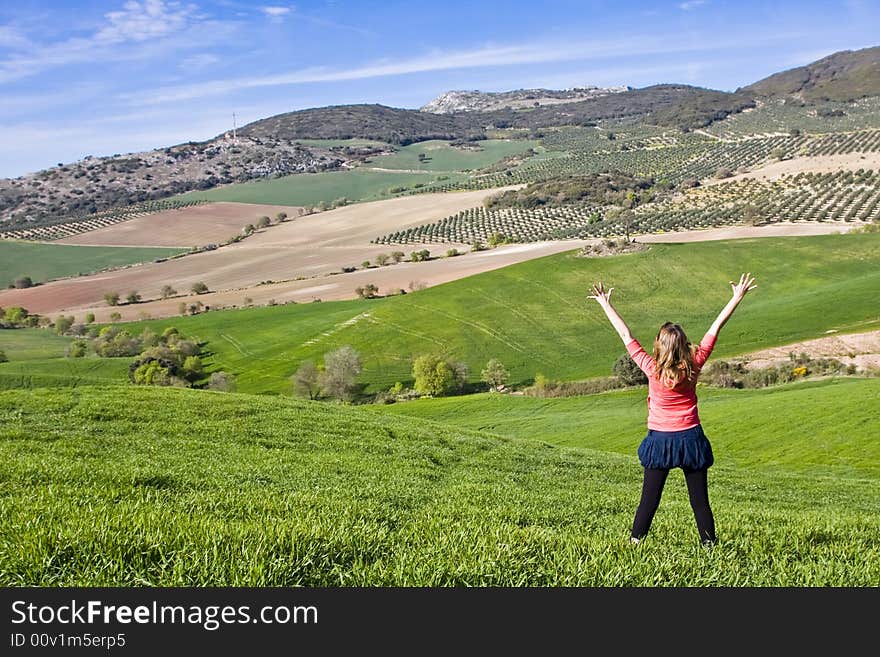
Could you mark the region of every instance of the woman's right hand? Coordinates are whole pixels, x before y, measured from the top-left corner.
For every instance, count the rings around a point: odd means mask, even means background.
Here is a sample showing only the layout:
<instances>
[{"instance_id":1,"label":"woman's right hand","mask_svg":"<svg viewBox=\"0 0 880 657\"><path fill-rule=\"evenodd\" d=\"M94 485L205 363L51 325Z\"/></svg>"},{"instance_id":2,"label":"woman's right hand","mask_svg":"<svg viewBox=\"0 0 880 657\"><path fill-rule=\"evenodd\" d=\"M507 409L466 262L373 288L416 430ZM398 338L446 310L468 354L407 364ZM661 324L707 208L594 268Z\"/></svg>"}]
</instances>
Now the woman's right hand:
<instances>
[{"instance_id":1,"label":"woman's right hand","mask_svg":"<svg viewBox=\"0 0 880 657\"><path fill-rule=\"evenodd\" d=\"M610 304L610 298L614 288L605 289L604 284L600 281L592 286L591 293L588 297L596 300L601 305Z\"/></svg>"},{"instance_id":2,"label":"woman's right hand","mask_svg":"<svg viewBox=\"0 0 880 657\"><path fill-rule=\"evenodd\" d=\"M746 294L748 292L756 288L755 279L749 272L742 274L738 283L731 281L729 283L732 288L733 297L741 300Z\"/></svg>"}]
</instances>

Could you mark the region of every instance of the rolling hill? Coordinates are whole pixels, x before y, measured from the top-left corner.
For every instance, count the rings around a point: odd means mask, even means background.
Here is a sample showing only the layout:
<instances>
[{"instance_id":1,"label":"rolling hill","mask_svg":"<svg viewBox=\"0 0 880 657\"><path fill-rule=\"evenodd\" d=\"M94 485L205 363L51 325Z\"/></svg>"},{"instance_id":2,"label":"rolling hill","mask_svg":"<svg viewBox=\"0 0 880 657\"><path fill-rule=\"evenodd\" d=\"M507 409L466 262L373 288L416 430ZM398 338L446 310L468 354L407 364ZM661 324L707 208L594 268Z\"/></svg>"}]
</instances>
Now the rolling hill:
<instances>
[{"instance_id":1,"label":"rolling hill","mask_svg":"<svg viewBox=\"0 0 880 657\"><path fill-rule=\"evenodd\" d=\"M573 251L532 260L408 294L377 299L314 303L222 311L127 324L128 331L140 332L146 325L159 332L170 326L206 342L211 367L236 374L240 392L289 393L289 378L303 360L320 361L326 352L348 343L361 353L368 393L386 389L397 381L411 382L412 359L432 351L467 363L474 382L489 358L499 358L511 372L513 384L529 383L539 372L551 378L568 380L607 375L623 348L601 311L584 296L591 283L602 278L617 288L617 306L638 337L647 340L664 320L674 317L698 340L728 299L727 281L739 271L753 271L761 286L730 322L716 348L716 359L823 335L828 331L853 332L877 328L880 322L875 301L880 278L880 234L855 234L652 245L649 251L613 257L581 258ZM0 374L19 375L24 366L13 347L6 350L11 362L0 365ZM33 343L27 348L33 357L48 359L57 351L40 354ZM68 375L64 359L57 360L60 375Z\"/></svg>"},{"instance_id":2,"label":"rolling hill","mask_svg":"<svg viewBox=\"0 0 880 657\"><path fill-rule=\"evenodd\" d=\"M514 438L353 407L188 390L146 388L93 390L0 391L0 471L5 501L0 521L0 579L4 586L872 586L879 582L876 500L880 490L877 476L854 475L801 432L792 437L788 414L768 414L758 436L741 437L754 445L754 458L742 467L723 462L712 470L711 485L720 543L708 554L699 547L684 486L670 484L648 540L635 549L627 539L642 475L635 457L590 449L557 447L539 439ZM821 466L814 471L772 464L765 436L775 436ZM877 392L853 384L829 389L830 400ZM864 432L849 436L852 451L876 452L876 441ZM871 411L864 405L855 410L867 421ZM788 392L781 391L775 399L784 405ZM607 433L611 418L595 430Z\"/></svg>"},{"instance_id":3,"label":"rolling hill","mask_svg":"<svg viewBox=\"0 0 880 657\"><path fill-rule=\"evenodd\" d=\"M787 97L809 102L830 100L847 102L866 97L880 95L880 47L872 47L854 51L848 50L835 53L810 64L777 73L738 90L742 93L763 98L782 98Z\"/></svg>"}]
</instances>

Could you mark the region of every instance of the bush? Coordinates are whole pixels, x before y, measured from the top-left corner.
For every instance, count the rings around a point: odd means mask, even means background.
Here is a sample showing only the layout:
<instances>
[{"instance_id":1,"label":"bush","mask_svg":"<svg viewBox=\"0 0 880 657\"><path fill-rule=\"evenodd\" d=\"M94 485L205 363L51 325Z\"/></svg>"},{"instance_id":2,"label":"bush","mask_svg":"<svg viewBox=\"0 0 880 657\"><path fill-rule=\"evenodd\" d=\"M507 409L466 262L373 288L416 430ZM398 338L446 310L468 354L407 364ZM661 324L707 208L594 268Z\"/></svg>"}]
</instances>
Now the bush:
<instances>
[{"instance_id":1,"label":"bush","mask_svg":"<svg viewBox=\"0 0 880 657\"><path fill-rule=\"evenodd\" d=\"M104 299L108 306L114 306L118 305L120 297L119 293L115 292L104 293Z\"/></svg>"},{"instance_id":2,"label":"bush","mask_svg":"<svg viewBox=\"0 0 880 657\"><path fill-rule=\"evenodd\" d=\"M162 287L161 292L161 297L163 300L171 297L177 294L177 291L170 285L167 284Z\"/></svg>"},{"instance_id":3,"label":"bush","mask_svg":"<svg viewBox=\"0 0 880 657\"><path fill-rule=\"evenodd\" d=\"M127 295L126 300L128 304L135 304L141 302L141 295L136 291L132 291Z\"/></svg>"},{"instance_id":4,"label":"bush","mask_svg":"<svg viewBox=\"0 0 880 657\"><path fill-rule=\"evenodd\" d=\"M88 342L84 340L75 340L68 345L67 350L67 356L71 358L82 358L87 354L88 348Z\"/></svg>"},{"instance_id":5,"label":"bush","mask_svg":"<svg viewBox=\"0 0 880 657\"><path fill-rule=\"evenodd\" d=\"M207 293L209 290L208 286L202 281L198 281L191 286L191 292L198 295Z\"/></svg>"},{"instance_id":6,"label":"bush","mask_svg":"<svg viewBox=\"0 0 880 657\"><path fill-rule=\"evenodd\" d=\"M366 299L370 299L375 298L378 294L378 288L375 284L369 283L364 286L360 286L356 288L356 292L360 298Z\"/></svg>"},{"instance_id":7,"label":"bush","mask_svg":"<svg viewBox=\"0 0 880 657\"><path fill-rule=\"evenodd\" d=\"M95 320L95 316L93 312L90 312L85 314L85 323L88 324L92 324Z\"/></svg>"},{"instance_id":8,"label":"bush","mask_svg":"<svg viewBox=\"0 0 880 657\"><path fill-rule=\"evenodd\" d=\"M466 382L467 376L467 367L464 363L451 361L436 355L425 355L417 357L413 364L414 390L425 395L438 396L449 394L461 390Z\"/></svg>"},{"instance_id":9,"label":"bush","mask_svg":"<svg viewBox=\"0 0 880 657\"><path fill-rule=\"evenodd\" d=\"M10 362L4 350L0 349L0 363Z\"/></svg>"},{"instance_id":10,"label":"bush","mask_svg":"<svg viewBox=\"0 0 880 657\"><path fill-rule=\"evenodd\" d=\"M21 276L16 278L14 282L14 287L18 289L24 289L32 287L33 283L32 279L28 276Z\"/></svg>"},{"instance_id":11,"label":"bush","mask_svg":"<svg viewBox=\"0 0 880 657\"><path fill-rule=\"evenodd\" d=\"M626 385L642 385L647 384L648 380L644 373L633 360L627 352L620 356L614 364L612 369L613 373Z\"/></svg>"},{"instance_id":12,"label":"bush","mask_svg":"<svg viewBox=\"0 0 880 657\"><path fill-rule=\"evenodd\" d=\"M207 385L207 389L224 392L234 392L236 388L235 377L231 374L224 371L219 371L211 374Z\"/></svg>"},{"instance_id":13,"label":"bush","mask_svg":"<svg viewBox=\"0 0 880 657\"><path fill-rule=\"evenodd\" d=\"M533 385L523 390L527 396L552 398L588 395L626 387L620 378L615 376L603 377L597 377L580 381L553 381L541 374L537 374Z\"/></svg>"}]
</instances>

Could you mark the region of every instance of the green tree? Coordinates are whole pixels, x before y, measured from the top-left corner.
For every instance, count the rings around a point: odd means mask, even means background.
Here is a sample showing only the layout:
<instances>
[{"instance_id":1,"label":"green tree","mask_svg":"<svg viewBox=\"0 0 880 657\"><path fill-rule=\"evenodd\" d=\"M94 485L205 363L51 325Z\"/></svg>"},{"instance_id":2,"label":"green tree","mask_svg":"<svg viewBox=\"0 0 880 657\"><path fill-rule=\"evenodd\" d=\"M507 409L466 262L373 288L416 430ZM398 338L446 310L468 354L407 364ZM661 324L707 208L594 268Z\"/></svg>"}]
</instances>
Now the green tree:
<instances>
[{"instance_id":1,"label":"green tree","mask_svg":"<svg viewBox=\"0 0 880 657\"><path fill-rule=\"evenodd\" d=\"M163 300L171 297L177 294L177 292L171 285L165 284L161 289L161 297Z\"/></svg>"},{"instance_id":2,"label":"green tree","mask_svg":"<svg viewBox=\"0 0 880 657\"><path fill-rule=\"evenodd\" d=\"M435 354L426 354L415 359L413 363L414 389L421 394L435 396L450 394L462 388L466 380L467 374L467 368L463 363L450 361Z\"/></svg>"},{"instance_id":3,"label":"green tree","mask_svg":"<svg viewBox=\"0 0 880 657\"><path fill-rule=\"evenodd\" d=\"M93 312L87 312L85 316L85 323L88 324L92 324L95 320L95 316Z\"/></svg>"},{"instance_id":4,"label":"green tree","mask_svg":"<svg viewBox=\"0 0 880 657\"><path fill-rule=\"evenodd\" d=\"M135 304L141 302L141 295L136 291L132 291L127 294L126 300L128 304Z\"/></svg>"},{"instance_id":5,"label":"green tree","mask_svg":"<svg viewBox=\"0 0 880 657\"><path fill-rule=\"evenodd\" d=\"M498 359L493 358L489 360L486 366L481 372L481 380L489 385L492 390L498 390L505 386L509 378L509 372Z\"/></svg>"},{"instance_id":6,"label":"green tree","mask_svg":"<svg viewBox=\"0 0 880 657\"><path fill-rule=\"evenodd\" d=\"M191 286L191 292L198 295L207 293L209 290L208 286L202 281L198 281Z\"/></svg>"},{"instance_id":7,"label":"green tree","mask_svg":"<svg viewBox=\"0 0 880 657\"><path fill-rule=\"evenodd\" d=\"M398 263L402 261L405 256L404 252L398 250L391 252L391 257L395 263Z\"/></svg>"},{"instance_id":8,"label":"green tree","mask_svg":"<svg viewBox=\"0 0 880 657\"><path fill-rule=\"evenodd\" d=\"M114 306L118 305L120 298L119 292L109 292L104 294L104 299L108 306Z\"/></svg>"},{"instance_id":9,"label":"green tree","mask_svg":"<svg viewBox=\"0 0 880 657\"><path fill-rule=\"evenodd\" d=\"M377 255L374 260L378 266L384 266L388 263L389 259L389 255L384 253Z\"/></svg>"}]
</instances>

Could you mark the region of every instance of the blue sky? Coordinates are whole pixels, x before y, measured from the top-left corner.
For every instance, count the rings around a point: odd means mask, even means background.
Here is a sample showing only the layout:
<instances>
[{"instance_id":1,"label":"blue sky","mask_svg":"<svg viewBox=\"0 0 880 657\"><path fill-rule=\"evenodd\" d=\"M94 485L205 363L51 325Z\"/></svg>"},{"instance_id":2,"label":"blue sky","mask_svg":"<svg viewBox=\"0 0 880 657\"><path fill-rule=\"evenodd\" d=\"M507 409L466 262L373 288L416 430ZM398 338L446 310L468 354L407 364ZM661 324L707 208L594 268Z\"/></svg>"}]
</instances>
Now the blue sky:
<instances>
[{"instance_id":1,"label":"blue sky","mask_svg":"<svg viewBox=\"0 0 880 657\"><path fill-rule=\"evenodd\" d=\"M444 0L432 2L326 0L301 2L224 0L19 0L0 2L0 176L9 177L90 155L122 153L210 138L230 128L234 111L239 125L282 112L309 107L364 102L416 108L449 89L501 90L536 87L560 88L583 85L647 85L672 81L731 91L779 70L801 65L838 50L880 45L880 0L836 2L682 0L667 2L483 1Z\"/></svg>"}]
</instances>

